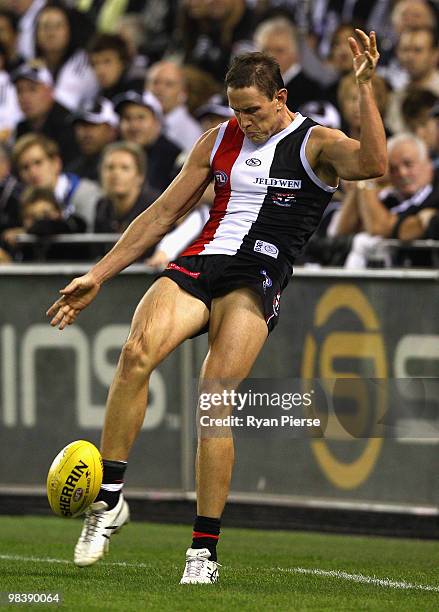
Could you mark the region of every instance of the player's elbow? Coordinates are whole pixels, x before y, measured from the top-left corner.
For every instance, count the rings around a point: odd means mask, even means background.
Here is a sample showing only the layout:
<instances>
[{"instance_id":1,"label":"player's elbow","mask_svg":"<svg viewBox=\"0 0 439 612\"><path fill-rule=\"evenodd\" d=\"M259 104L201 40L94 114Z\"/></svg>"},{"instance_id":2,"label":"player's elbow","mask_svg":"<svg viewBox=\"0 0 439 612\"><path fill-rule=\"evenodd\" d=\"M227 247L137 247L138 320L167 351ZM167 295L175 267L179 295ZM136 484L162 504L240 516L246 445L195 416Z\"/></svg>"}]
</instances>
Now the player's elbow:
<instances>
[{"instance_id":1,"label":"player's elbow","mask_svg":"<svg viewBox=\"0 0 439 612\"><path fill-rule=\"evenodd\" d=\"M364 173L364 179L369 179L380 178L386 173L387 169L387 156L378 156L375 158L369 159L362 165L362 169Z\"/></svg>"}]
</instances>

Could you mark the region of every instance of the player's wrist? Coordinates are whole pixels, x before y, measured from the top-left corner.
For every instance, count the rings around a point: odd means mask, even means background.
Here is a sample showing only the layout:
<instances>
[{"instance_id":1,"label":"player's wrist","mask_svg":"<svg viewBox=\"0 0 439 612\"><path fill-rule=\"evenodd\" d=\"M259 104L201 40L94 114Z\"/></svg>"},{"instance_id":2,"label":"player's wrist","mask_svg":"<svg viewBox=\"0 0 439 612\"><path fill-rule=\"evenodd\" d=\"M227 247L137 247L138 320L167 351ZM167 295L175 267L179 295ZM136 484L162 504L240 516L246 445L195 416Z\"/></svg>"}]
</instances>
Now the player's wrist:
<instances>
[{"instance_id":1,"label":"player's wrist","mask_svg":"<svg viewBox=\"0 0 439 612\"><path fill-rule=\"evenodd\" d=\"M366 180L359 180L357 183L357 189L361 191L375 191L377 190L377 186L375 182L375 181L368 179Z\"/></svg>"}]
</instances>

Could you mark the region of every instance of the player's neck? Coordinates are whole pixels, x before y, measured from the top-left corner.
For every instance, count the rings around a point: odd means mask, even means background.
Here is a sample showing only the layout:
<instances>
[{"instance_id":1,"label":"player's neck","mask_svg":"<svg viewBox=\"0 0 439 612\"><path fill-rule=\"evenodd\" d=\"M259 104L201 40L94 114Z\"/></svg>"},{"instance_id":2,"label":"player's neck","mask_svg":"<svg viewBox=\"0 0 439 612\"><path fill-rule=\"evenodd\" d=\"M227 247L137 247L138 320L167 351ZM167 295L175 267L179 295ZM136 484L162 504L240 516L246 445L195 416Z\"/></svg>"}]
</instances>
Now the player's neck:
<instances>
[{"instance_id":1,"label":"player's neck","mask_svg":"<svg viewBox=\"0 0 439 612\"><path fill-rule=\"evenodd\" d=\"M294 121L298 114L291 111L286 107L281 111L282 115L279 120L278 126L275 131L273 135L276 134L285 129Z\"/></svg>"}]
</instances>

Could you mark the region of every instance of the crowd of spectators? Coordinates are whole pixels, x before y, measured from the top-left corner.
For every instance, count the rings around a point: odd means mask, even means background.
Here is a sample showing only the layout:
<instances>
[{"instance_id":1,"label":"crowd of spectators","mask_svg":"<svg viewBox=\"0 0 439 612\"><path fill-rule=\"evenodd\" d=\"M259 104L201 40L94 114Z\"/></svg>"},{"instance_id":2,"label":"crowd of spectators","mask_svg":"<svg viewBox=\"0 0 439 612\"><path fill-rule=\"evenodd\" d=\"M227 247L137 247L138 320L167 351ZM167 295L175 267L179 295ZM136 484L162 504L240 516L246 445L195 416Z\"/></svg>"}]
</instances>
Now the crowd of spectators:
<instances>
[{"instance_id":1,"label":"crowd of spectators","mask_svg":"<svg viewBox=\"0 0 439 612\"><path fill-rule=\"evenodd\" d=\"M340 129L356 140L367 127L360 124L359 101L348 40L357 27L376 31L381 58L373 86L388 137L388 173L376 181L342 182L315 235L299 262L360 268L370 266L431 266L436 259L426 250L416 250L414 242L423 239L439 240L439 0L173 0L93 0L0 0L0 262L86 260L101 255L105 246L96 234L119 234L164 191L180 169L189 150L204 131L234 116L225 98L224 77L233 56L256 49L270 54L278 60L288 93L288 106L326 126ZM149 265L160 269L197 235L207 218L215 193L210 185L198 205L162 242L141 257ZM75 234L76 242L52 240L59 234ZM400 241L401 249L386 250L389 239Z\"/></svg>"}]
</instances>

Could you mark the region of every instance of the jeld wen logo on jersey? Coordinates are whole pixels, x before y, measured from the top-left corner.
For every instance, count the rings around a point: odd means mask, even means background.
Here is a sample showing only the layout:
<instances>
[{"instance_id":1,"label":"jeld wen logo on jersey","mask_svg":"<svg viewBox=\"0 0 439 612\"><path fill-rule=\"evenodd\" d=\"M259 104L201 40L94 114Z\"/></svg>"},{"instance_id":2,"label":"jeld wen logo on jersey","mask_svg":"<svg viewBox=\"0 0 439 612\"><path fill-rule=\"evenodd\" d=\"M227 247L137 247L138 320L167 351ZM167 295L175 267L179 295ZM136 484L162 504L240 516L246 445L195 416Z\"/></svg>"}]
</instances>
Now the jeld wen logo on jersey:
<instances>
[{"instance_id":1,"label":"jeld wen logo on jersey","mask_svg":"<svg viewBox=\"0 0 439 612\"><path fill-rule=\"evenodd\" d=\"M296 190L301 189L302 185L302 181L300 180L279 178L274 178L256 177L254 180L254 184L263 185L271 187L279 187Z\"/></svg>"}]
</instances>

